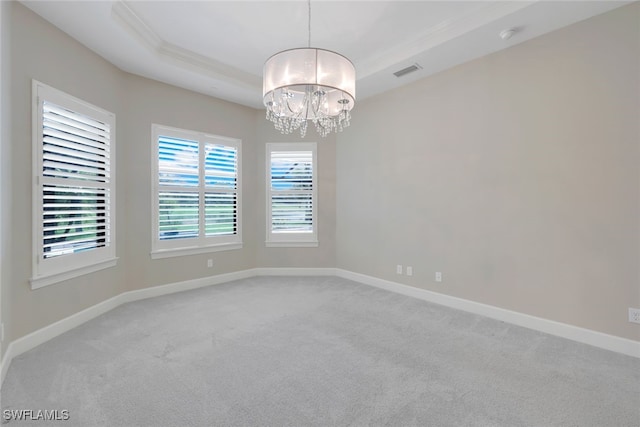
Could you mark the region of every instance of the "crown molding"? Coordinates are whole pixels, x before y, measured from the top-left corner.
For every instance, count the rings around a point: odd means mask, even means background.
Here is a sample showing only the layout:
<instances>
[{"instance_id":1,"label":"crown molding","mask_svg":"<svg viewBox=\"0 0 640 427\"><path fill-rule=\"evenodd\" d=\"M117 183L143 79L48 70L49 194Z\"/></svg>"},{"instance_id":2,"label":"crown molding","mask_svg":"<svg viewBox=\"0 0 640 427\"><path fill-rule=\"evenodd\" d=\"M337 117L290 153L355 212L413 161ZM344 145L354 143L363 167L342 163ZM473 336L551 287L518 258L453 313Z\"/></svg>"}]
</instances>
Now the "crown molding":
<instances>
[{"instance_id":1,"label":"crown molding","mask_svg":"<svg viewBox=\"0 0 640 427\"><path fill-rule=\"evenodd\" d=\"M140 42L144 45L146 49L154 52L158 51L163 42L163 41L124 1L117 0L114 3L111 10L111 18L117 22Z\"/></svg>"},{"instance_id":2,"label":"crown molding","mask_svg":"<svg viewBox=\"0 0 640 427\"><path fill-rule=\"evenodd\" d=\"M208 57L170 43L160 38L124 0L116 0L113 5L111 11L111 17L115 21L147 50L155 56L164 61L185 69L222 81L260 92L262 85L261 77L246 72Z\"/></svg>"},{"instance_id":3,"label":"crown molding","mask_svg":"<svg viewBox=\"0 0 640 427\"><path fill-rule=\"evenodd\" d=\"M532 1L502 2L484 4L478 8L454 19L446 20L428 29L418 37L385 50L380 51L376 55L360 61L358 65L358 79L364 78L401 63L407 62L407 58L414 57L446 42L505 16L535 4L540 0ZM261 78L216 60L170 43L160 38L128 4L126 0L117 0L113 3L111 16L117 22L145 48L160 59L191 71L230 83L237 84L249 89L261 90Z\"/></svg>"}]
</instances>

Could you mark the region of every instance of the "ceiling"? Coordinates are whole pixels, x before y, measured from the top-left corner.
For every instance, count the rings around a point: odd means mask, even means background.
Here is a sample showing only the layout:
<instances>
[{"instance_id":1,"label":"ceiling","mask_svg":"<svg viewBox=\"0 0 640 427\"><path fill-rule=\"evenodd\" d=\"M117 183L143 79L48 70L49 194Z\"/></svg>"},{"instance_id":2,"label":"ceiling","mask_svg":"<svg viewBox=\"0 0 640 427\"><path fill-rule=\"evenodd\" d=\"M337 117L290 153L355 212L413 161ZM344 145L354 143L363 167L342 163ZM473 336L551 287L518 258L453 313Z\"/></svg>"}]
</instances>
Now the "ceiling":
<instances>
[{"instance_id":1,"label":"ceiling","mask_svg":"<svg viewBox=\"0 0 640 427\"><path fill-rule=\"evenodd\" d=\"M306 1L112 1L49 1L21 1L29 8L122 70L219 98L256 108L262 108L262 66L267 58L279 51L308 45L308 5ZM357 74L356 97L360 100L416 80L626 4L630 1L350 1L312 0L311 5L311 46L332 50L347 56L355 65ZM414 64L420 65L418 71L397 78L393 73ZM504 40L498 35L503 29L516 29L511 38Z\"/></svg>"}]
</instances>

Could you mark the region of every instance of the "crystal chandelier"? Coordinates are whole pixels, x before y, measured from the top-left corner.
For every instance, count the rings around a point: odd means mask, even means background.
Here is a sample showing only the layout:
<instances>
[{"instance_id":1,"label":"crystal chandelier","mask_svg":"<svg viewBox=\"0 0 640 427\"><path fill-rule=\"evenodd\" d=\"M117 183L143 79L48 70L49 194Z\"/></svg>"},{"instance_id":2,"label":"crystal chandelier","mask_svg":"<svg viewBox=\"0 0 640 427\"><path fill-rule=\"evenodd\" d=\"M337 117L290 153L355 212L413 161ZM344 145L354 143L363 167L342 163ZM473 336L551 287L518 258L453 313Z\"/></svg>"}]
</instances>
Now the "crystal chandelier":
<instances>
[{"instance_id":1,"label":"crystal chandelier","mask_svg":"<svg viewBox=\"0 0 640 427\"><path fill-rule=\"evenodd\" d=\"M311 35L311 7L308 0L309 20L308 31L309 37L308 48L299 48L282 51L272 56L265 62L263 77L263 101L266 108L266 118L274 123L276 129L287 135L298 129L303 138L306 134L308 122L313 122L319 134L324 137L331 132L338 132L349 126L351 117L350 112L355 103L355 67L346 57L331 51L310 47Z\"/></svg>"}]
</instances>

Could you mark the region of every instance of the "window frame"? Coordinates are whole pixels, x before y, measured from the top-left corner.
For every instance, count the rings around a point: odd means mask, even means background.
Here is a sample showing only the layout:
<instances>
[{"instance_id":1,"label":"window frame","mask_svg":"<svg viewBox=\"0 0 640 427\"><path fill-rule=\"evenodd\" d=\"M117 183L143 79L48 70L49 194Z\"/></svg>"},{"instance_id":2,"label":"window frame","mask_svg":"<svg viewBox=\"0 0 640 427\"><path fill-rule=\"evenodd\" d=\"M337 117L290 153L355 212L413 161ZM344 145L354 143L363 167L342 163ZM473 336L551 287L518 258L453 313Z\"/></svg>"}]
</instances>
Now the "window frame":
<instances>
[{"instance_id":1,"label":"window frame","mask_svg":"<svg viewBox=\"0 0 640 427\"><path fill-rule=\"evenodd\" d=\"M32 255L33 253L31 288L36 289L73 278L81 276L117 265L116 246L116 121L115 114L40 82L32 79L32 234ZM92 181L86 186L100 189L104 188L108 194L105 200L105 216L108 222L105 246L85 251L61 255L51 258L44 258L44 230L43 219L44 213L43 190L46 183L53 185L61 178L44 177L43 168L43 107L45 101L109 125L108 159L109 163L109 179L101 185L97 185ZM69 181L68 185L73 186L74 182Z\"/></svg>"},{"instance_id":2,"label":"window frame","mask_svg":"<svg viewBox=\"0 0 640 427\"><path fill-rule=\"evenodd\" d=\"M318 173L317 166L317 142L276 142L266 144L265 166L266 188L266 247L316 247L319 245L318 236L318 199L317 195L318 181L317 177ZM273 192L271 182L271 153L280 151L312 151L312 188L310 192L312 197L312 232L298 232L274 233L272 229L272 207L271 200Z\"/></svg>"},{"instance_id":3,"label":"window frame","mask_svg":"<svg viewBox=\"0 0 640 427\"><path fill-rule=\"evenodd\" d=\"M242 231L242 140L208 133L172 127L159 124L152 124L151 175L152 192L151 251L151 259L157 259L239 249L243 248ZM193 238L161 240L159 236L159 194L163 187L159 182L159 147L158 140L160 136L189 140L198 142L199 157L198 168L198 186L184 187L184 191L195 192L199 193L199 206L198 211L199 219L198 236ZM204 207L204 196L207 191L211 192L211 187L206 187L204 178L206 172L204 166L206 144L214 144L234 147L237 151L236 180L236 233L232 235L216 236L207 237L204 232L206 225L205 220L205 212L199 208ZM180 186L171 186L175 188Z\"/></svg>"}]
</instances>

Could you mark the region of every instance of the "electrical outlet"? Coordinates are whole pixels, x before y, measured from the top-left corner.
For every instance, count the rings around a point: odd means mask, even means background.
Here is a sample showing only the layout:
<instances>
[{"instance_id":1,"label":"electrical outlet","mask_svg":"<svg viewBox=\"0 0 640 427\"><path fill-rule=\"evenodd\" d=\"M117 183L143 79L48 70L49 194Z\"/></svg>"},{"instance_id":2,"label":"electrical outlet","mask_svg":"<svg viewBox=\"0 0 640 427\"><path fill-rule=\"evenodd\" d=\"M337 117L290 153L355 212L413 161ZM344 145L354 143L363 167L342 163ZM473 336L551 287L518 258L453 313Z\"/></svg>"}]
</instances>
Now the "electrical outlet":
<instances>
[{"instance_id":1,"label":"electrical outlet","mask_svg":"<svg viewBox=\"0 0 640 427\"><path fill-rule=\"evenodd\" d=\"M639 323L640 325L640 309L636 308L629 308L628 310L629 322L635 323Z\"/></svg>"},{"instance_id":2,"label":"electrical outlet","mask_svg":"<svg viewBox=\"0 0 640 427\"><path fill-rule=\"evenodd\" d=\"M208 268L212 268L213 266L213 259L208 259L207 262L207 266Z\"/></svg>"},{"instance_id":3,"label":"electrical outlet","mask_svg":"<svg viewBox=\"0 0 640 427\"><path fill-rule=\"evenodd\" d=\"M406 269L406 275L408 276L412 276L413 274L412 266L407 266Z\"/></svg>"},{"instance_id":4,"label":"electrical outlet","mask_svg":"<svg viewBox=\"0 0 640 427\"><path fill-rule=\"evenodd\" d=\"M442 282L442 273L440 272L436 272L435 275L435 281L438 282Z\"/></svg>"},{"instance_id":5,"label":"electrical outlet","mask_svg":"<svg viewBox=\"0 0 640 427\"><path fill-rule=\"evenodd\" d=\"M402 275L403 271L403 269L402 265L397 265L396 269L396 273L399 275Z\"/></svg>"}]
</instances>

